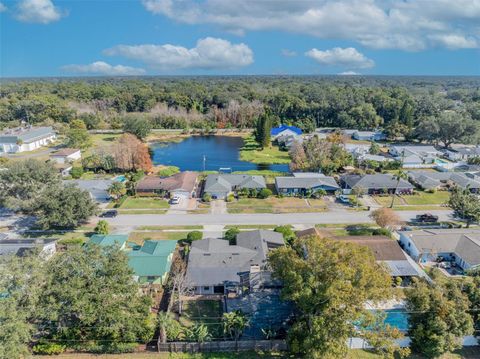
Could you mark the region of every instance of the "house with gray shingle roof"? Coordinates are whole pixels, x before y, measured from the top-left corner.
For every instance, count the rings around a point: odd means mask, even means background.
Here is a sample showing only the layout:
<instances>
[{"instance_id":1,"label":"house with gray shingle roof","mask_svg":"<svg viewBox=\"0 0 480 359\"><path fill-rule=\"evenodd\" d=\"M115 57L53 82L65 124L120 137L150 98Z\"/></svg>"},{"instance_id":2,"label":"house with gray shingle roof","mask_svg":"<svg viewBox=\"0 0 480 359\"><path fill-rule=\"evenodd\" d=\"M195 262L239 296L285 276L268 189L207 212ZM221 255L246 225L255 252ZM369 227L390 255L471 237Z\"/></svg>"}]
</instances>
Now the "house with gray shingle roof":
<instances>
[{"instance_id":1,"label":"house with gray shingle roof","mask_svg":"<svg viewBox=\"0 0 480 359\"><path fill-rule=\"evenodd\" d=\"M195 288L195 293L204 295L233 293L240 294L245 286L253 290L267 287L278 286L276 282L271 280L267 266L267 256L269 251L284 245L283 235L274 231L262 230L242 232L237 235L235 245L230 245L227 240L210 238L196 241L192 243L188 258L188 263L186 276L189 284Z\"/></svg>"},{"instance_id":2,"label":"house with gray shingle roof","mask_svg":"<svg viewBox=\"0 0 480 359\"><path fill-rule=\"evenodd\" d=\"M452 149L448 149L445 153L448 158L449 159L453 161L467 161L472 158L480 157L480 147L478 146L474 147L470 146L471 147L464 146L466 147L456 147Z\"/></svg>"},{"instance_id":3,"label":"house with gray shingle roof","mask_svg":"<svg viewBox=\"0 0 480 359\"><path fill-rule=\"evenodd\" d=\"M399 231L401 247L414 259L419 262L423 262L436 261L439 256L446 260L456 263L462 270L467 270L476 268L480 266L480 230L476 229L463 228L459 229L430 229L411 231Z\"/></svg>"},{"instance_id":4,"label":"house with gray shingle roof","mask_svg":"<svg viewBox=\"0 0 480 359\"><path fill-rule=\"evenodd\" d=\"M210 194L212 198L221 199L226 198L230 193L234 193L241 189L247 188L248 189L255 189L260 190L267 187L263 176L240 174L209 174L206 179L203 192Z\"/></svg>"},{"instance_id":5,"label":"house with gray shingle roof","mask_svg":"<svg viewBox=\"0 0 480 359\"><path fill-rule=\"evenodd\" d=\"M293 176L287 177L275 177L275 183L276 189L279 194L292 195L304 195L309 191L312 193L319 190L323 190L331 194L340 189L339 186L333 177L329 177L319 173L293 173Z\"/></svg>"},{"instance_id":6,"label":"house with gray shingle roof","mask_svg":"<svg viewBox=\"0 0 480 359\"><path fill-rule=\"evenodd\" d=\"M56 138L56 134L52 127L33 127L30 126L26 127L21 127L13 129L8 129L1 133L0 134L0 153L16 153L35 150L43 146L45 146L53 142Z\"/></svg>"},{"instance_id":7,"label":"house with gray shingle roof","mask_svg":"<svg viewBox=\"0 0 480 359\"><path fill-rule=\"evenodd\" d=\"M414 186L404 179L397 180L393 174L368 174L366 175L345 175L341 177L340 182L344 194L350 194L353 189L361 189L370 194L396 193L399 194L409 194L413 193Z\"/></svg>"},{"instance_id":8,"label":"house with gray shingle roof","mask_svg":"<svg viewBox=\"0 0 480 359\"><path fill-rule=\"evenodd\" d=\"M409 179L418 186L425 190L432 189L448 189L454 186L457 186L464 189L469 188L471 192L476 193L480 191L480 178L473 175L470 176L464 173L452 172L443 172L421 171L410 171L408 174Z\"/></svg>"}]
</instances>

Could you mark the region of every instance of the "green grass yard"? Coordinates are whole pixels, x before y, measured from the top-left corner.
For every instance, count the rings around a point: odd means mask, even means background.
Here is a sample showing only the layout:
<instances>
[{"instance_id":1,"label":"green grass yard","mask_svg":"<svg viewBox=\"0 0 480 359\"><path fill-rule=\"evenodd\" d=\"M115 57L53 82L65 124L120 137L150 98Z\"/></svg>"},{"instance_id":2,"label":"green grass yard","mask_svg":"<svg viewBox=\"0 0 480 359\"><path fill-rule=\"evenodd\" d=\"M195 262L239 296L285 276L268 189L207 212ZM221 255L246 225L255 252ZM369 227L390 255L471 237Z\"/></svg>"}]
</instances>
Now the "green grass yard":
<instances>
[{"instance_id":1,"label":"green grass yard","mask_svg":"<svg viewBox=\"0 0 480 359\"><path fill-rule=\"evenodd\" d=\"M291 161L290 157L287 151L282 151L276 146L272 146L267 148L261 149L258 144L253 137L248 137L244 139L244 145L240 151L240 158L242 161L246 161L259 164L289 164Z\"/></svg>"},{"instance_id":2,"label":"green grass yard","mask_svg":"<svg viewBox=\"0 0 480 359\"><path fill-rule=\"evenodd\" d=\"M119 209L168 209L169 205L167 201L163 199L154 198L150 197L137 197L139 198L132 197L128 197L122 204Z\"/></svg>"},{"instance_id":3,"label":"green grass yard","mask_svg":"<svg viewBox=\"0 0 480 359\"><path fill-rule=\"evenodd\" d=\"M438 191L434 193L430 193L418 191L414 195L395 196L394 207L409 206L439 206L444 204L448 202L450 195L449 191ZM375 196L374 198L376 202L385 207L389 207L391 203L392 197L390 196Z\"/></svg>"},{"instance_id":4,"label":"green grass yard","mask_svg":"<svg viewBox=\"0 0 480 359\"><path fill-rule=\"evenodd\" d=\"M191 326L197 323L207 325L211 334L215 338L223 338L223 328L221 318L223 313L222 302L219 300L191 300L189 301L184 301L183 315L179 319L180 323L185 326Z\"/></svg>"},{"instance_id":5,"label":"green grass yard","mask_svg":"<svg viewBox=\"0 0 480 359\"><path fill-rule=\"evenodd\" d=\"M143 232L137 231L139 232L131 232L129 236L129 241L134 242L138 244L142 244L146 240L181 240L186 239L187 235L190 231L171 231L173 232L165 231L147 231Z\"/></svg>"},{"instance_id":6,"label":"green grass yard","mask_svg":"<svg viewBox=\"0 0 480 359\"><path fill-rule=\"evenodd\" d=\"M247 198L243 198L227 204L228 212L231 213L299 213L320 212L324 212L328 209L325 203L322 199L309 199L308 202L304 199L300 198L290 197L278 198L273 196L266 199Z\"/></svg>"}]
</instances>

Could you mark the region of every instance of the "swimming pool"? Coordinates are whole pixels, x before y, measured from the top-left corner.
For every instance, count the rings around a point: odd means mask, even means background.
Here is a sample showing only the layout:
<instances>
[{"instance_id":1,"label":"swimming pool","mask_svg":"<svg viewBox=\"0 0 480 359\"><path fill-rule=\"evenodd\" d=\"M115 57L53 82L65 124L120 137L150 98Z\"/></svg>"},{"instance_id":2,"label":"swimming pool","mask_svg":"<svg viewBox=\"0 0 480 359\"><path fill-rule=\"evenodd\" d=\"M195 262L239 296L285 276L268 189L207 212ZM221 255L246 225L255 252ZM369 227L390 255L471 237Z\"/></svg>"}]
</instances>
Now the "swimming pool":
<instances>
[{"instance_id":1,"label":"swimming pool","mask_svg":"<svg viewBox=\"0 0 480 359\"><path fill-rule=\"evenodd\" d=\"M113 180L117 182L126 182L127 180L125 176L123 175L118 175L120 176L116 176Z\"/></svg>"},{"instance_id":2,"label":"swimming pool","mask_svg":"<svg viewBox=\"0 0 480 359\"><path fill-rule=\"evenodd\" d=\"M383 311L386 313L386 317L384 321L384 322L392 327L396 327L397 328L401 331L407 331L408 329L408 314L405 310L401 309L389 309Z\"/></svg>"}]
</instances>

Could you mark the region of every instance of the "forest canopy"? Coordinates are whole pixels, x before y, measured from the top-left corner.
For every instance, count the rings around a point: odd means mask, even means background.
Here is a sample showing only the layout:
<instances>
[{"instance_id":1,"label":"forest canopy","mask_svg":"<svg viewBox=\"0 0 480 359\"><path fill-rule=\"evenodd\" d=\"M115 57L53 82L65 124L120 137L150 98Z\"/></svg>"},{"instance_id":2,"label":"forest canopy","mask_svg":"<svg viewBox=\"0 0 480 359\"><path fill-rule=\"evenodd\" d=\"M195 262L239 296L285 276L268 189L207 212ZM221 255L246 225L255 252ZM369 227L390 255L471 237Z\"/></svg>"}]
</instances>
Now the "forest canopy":
<instances>
[{"instance_id":1,"label":"forest canopy","mask_svg":"<svg viewBox=\"0 0 480 359\"><path fill-rule=\"evenodd\" d=\"M116 79L108 78L20 80L3 80L0 92L0 124L5 127L16 126L22 121L32 124L55 124L61 128L76 119L84 120L87 129L122 129L132 115L139 114L148 119L152 128L253 128L256 121L268 107L275 125L282 123L293 124L310 131L315 127L336 127L365 129L384 128L390 137L403 136L425 140L424 131L414 131L420 124L422 129L444 111L454 111L454 115L462 121L476 121L480 121L480 79L475 77L438 77L286 76L233 76L229 77L153 77Z\"/></svg>"}]
</instances>

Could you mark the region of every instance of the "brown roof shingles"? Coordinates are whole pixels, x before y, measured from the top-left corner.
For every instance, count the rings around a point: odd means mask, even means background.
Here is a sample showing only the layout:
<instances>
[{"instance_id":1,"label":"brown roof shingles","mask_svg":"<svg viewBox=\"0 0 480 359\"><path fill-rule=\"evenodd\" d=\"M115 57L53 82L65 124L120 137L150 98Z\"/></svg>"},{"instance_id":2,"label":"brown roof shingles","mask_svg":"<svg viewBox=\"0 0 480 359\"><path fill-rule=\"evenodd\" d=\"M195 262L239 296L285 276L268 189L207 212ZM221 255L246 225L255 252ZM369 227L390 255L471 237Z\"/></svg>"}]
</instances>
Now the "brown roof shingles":
<instances>
[{"instance_id":1,"label":"brown roof shingles","mask_svg":"<svg viewBox=\"0 0 480 359\"><path fill-rule=\"evenodd\" d=\"M175 190L180 189L190 192L194 190L197 178L197 172L185 171L164 178L156 176L148 176L139 181L137 185L137 190L140 191L158 190L171 191Z\"/></svg>"}]
</instances>

